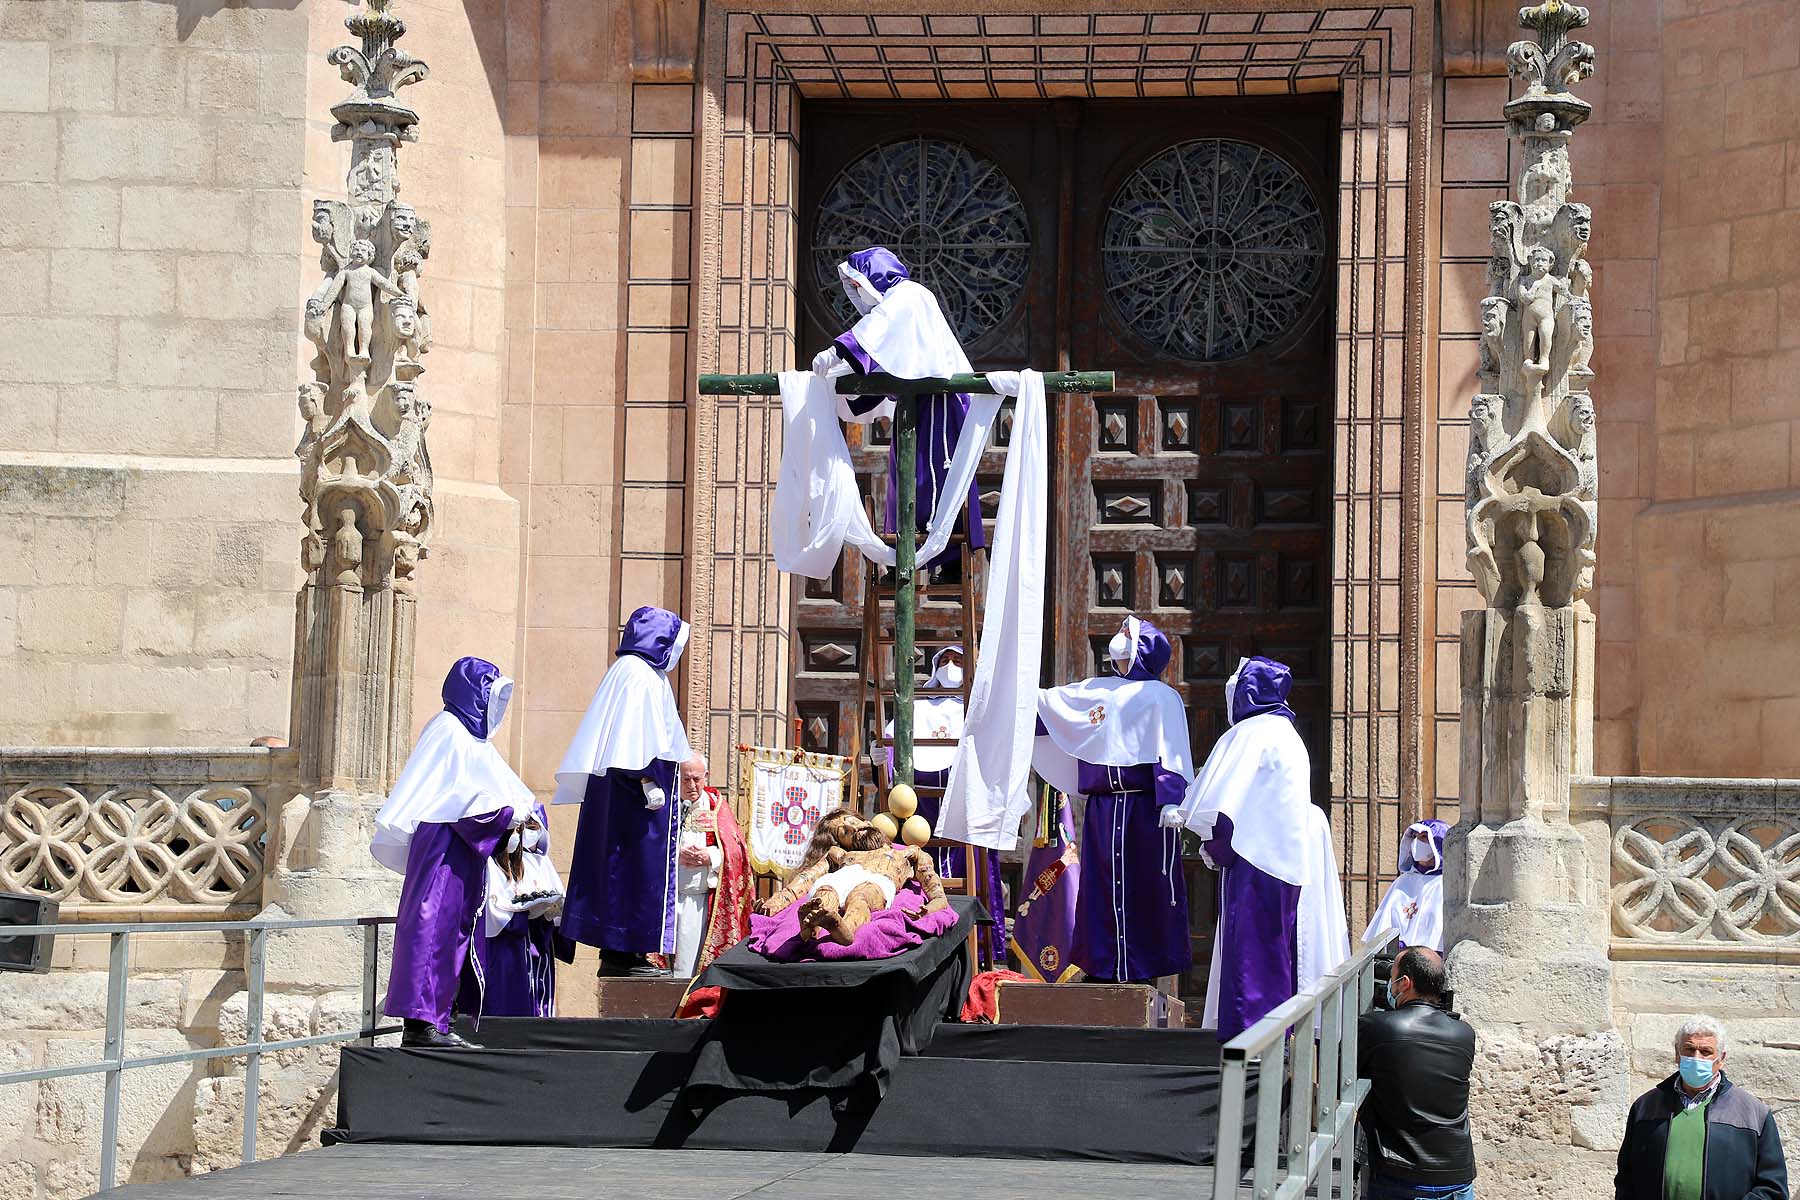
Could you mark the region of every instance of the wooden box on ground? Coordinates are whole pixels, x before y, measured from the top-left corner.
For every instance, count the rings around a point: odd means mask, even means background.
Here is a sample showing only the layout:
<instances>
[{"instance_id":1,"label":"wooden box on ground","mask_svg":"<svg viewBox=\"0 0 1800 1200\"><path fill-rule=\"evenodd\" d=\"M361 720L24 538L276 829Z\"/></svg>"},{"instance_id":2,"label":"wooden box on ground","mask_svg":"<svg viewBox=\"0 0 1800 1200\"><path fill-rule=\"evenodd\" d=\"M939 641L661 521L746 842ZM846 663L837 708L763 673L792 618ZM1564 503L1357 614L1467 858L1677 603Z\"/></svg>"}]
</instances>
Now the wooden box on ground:
<instances>
[{"instance_id":1,"label":"wooden box on ground","mask_svg":"<svg viewBox=\"0 0 1800 1200\"><path fill-rule=\"evenodd\" d=\"M998 985L997 1006L999 1024L1069 1025L1126 1028L1181 1028L1186 1015L1181 1000L1147 985L1100 983L1049 983L1006 981Z\"/></svg>"},{"instance_id":2,"label":"wooden box on ground","mask_svg":"<svg viewBox=\"0 0 1800 1200\"><path fill-rule=\"evenodd\" d=\"M597 981L597 1008L599 1017L665 1019L673 1015L688 985L688 979L660 978L600 977Z\"/></svg>"}]
</instances>

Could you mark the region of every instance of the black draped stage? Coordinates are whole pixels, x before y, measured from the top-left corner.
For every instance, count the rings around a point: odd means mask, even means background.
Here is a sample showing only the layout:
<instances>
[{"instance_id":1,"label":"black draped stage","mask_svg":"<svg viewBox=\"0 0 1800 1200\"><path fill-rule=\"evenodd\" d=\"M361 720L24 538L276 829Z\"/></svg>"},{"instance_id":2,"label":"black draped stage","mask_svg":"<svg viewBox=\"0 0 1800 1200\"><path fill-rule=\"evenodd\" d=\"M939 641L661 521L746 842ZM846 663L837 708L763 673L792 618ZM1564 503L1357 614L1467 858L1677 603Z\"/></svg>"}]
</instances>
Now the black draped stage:
<instances>
[{"instance_id":1,"label":"black draped stage","mask_svg":"<svg viewBox=\"0 0 1800 1200\"><path fill-rule=\"evenodd\" d=\"M1214 1034L1197 1030L955 1024L971 975L966 936L986 915L973 897L953 897L955 928L899 956L875 962L780 964L768 962L740 944L714 963L699 982L729 989L720 1017L712 1021L494 1018L480 1025L481 1051L351 1046L341 1054L338 1127L325 1133L327 1142L731 1150L1193 1164L1211 1162L1218 1128L1218 1046Z\"/></svg>"},{"instance_id":2,"label":"black draped stage","mask_svg":"<svg viewBox=\"0 0 1800 1200\"><path fill-rule=\"evenodd\" d=\"M1217 1041L1205 1031L939 1024L918 1054L901 1057L884 1096L874 1105L836 1105L825 1091L735 1095L698 1111L682 1102L681 1093L706 1023L690 1021L496 1019L482 1023L487 1050L453 1051L354 1047L343 1052L338 1125L327 1140L353 1142L766 1150L1196 1164L1211 1162L1217 1126Z\"/></svg>"}]
</instances>

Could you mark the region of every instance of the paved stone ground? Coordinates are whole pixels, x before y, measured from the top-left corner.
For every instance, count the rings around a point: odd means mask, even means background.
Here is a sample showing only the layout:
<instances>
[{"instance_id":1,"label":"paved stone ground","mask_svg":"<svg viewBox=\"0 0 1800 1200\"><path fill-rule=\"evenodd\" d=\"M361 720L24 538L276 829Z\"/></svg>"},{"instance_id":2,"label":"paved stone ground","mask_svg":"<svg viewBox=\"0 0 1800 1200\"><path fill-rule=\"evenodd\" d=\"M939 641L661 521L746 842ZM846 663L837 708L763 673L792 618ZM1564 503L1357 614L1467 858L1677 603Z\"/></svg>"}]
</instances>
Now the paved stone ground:
<instances>
[{"instance_id":1,"label":"paved stone ground","mask_svg":"<svg viewBox=\"0 0 1800 1200\"><path fill-rule=\"evenodd\" d=\"M792 1200L843 1200L847 1197L920 1196L993 1200L1203 1200L1211 1195L1210 1169L1183 1166L696 1150L564 1149L521 1147L442 1147L366 1144L332 1147L174 1182L123 1186L109 1195L124 1200L276 1200L281 1197L329 1197L333 1200L396 1200L400 1198L479 1197L483 1200L595 1200L612 1196L637 1200L732 1200L754 1196Z\"/></svg>"}]
</instances>

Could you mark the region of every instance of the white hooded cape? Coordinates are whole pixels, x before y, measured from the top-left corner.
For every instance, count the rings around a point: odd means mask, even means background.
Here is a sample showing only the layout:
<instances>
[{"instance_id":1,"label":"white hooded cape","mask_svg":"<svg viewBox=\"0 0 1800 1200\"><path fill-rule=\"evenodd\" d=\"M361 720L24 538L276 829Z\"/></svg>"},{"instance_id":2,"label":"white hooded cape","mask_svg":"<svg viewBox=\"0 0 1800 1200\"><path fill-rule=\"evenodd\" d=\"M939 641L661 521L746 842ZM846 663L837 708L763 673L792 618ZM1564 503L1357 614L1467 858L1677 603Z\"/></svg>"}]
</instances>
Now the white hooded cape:
<instances>
[{"instance_id":1,"label":"white hooded cape","mask_svg":"<svg viewBox=\"0 0 1800 1200\"><path fill-rule=\"evenodd\" d=\"M1193 772L1186 715L1178 693L1159 680L1132 680L1117 676L1102 676L1039 691L1035 713L1049 732L1037 738L1032 762L1040 775L1054 787L1071 795L1079 791L1077 760L1105 766L1124 766L1160 762L1164 769L1191 781Z\"/></svg>"},{"instance_id":2,"label":"white hooded cape","mask_svg":"<svg viewBox=\"0 0 1800 1200\"><path fill-rule=\"evenodd\" d=\"M1362 937L1366 941L1380 931L1391 928L1397 931L1400 942L1407 946L1424 946L1441 952L1443 948L1443 881L1441 851L1438 866L1434 873L1428 874L1414 868L1406 854L1406 840L1403 835L1401 872L1389 887L1371 918ZM1425 831L1429 837L1430 827L1419 821L1404 832Z\"/></svg>"},{"instance_id":3,"label":"white hooded cape","mask_svg":"<svg viewBox=\"0 0 1800 1200\"><path fill-rule=\"evenodd\" d=\"M910 379L948 376L972 371L971 365L930 289L910 280L901 280L892 285L881 300L849 330L859 346L889 374ZM892 413L891 403L867 413L846 418L866 422Z\"/></svg>"},{"instance_id":4,"label":"white hooded cape","mask_svg":"<svg viewBox=\"0 0 1800 1200\"><path fill-rule=\"evenodd\" d=\"M1290 719L1279 713L1263 713L1236 723L1220 738L1188 792L1182 807L1184 825L1203 838L1211 837L1220 814L1232 819L1231 848L1239 857L1266 874L1300 888L1297 917L1297 985L1302 992L1345 961L1349 952L1347 924L1328 818L1310 800L1310 761L1305 745ZM1217 1027L1216 988L1210 986L1204 1024ZM1221 955L1215 927L1213 982L1216 986Z\"/></svg>"},{"instance_id":5,"label":"white hooded cape","mask_svg":"<svg viewBox=\"0 0 1800 1200\"><path fill-rule=\"evenodd\" d=\"M693 756L667 676L635 654L621 654L605 673L558 769L554 804L579 803L585 798L588 779L614 769L641 771L658 758L680 763ZM689 627L683 623L684 638Z\"/></svg>"},{"instance_id":6,"label":"white hooded cape","mask_svg":"<svg viewBox=\"0 0 1800 1200\"><path fill-rule=\"evenodd\" d=\"M509 766L491 741L477 738L450 711L441 711L428 722L375 820L371 852L376 861L394 871L404 873L412 835L420 823L450 823L467 817L487 815L509 806L519 813L529 812L534 795ZM488 729L497 729L510 699L513 682L501 676L490 686Z\"/></svg>"}]
</instances>

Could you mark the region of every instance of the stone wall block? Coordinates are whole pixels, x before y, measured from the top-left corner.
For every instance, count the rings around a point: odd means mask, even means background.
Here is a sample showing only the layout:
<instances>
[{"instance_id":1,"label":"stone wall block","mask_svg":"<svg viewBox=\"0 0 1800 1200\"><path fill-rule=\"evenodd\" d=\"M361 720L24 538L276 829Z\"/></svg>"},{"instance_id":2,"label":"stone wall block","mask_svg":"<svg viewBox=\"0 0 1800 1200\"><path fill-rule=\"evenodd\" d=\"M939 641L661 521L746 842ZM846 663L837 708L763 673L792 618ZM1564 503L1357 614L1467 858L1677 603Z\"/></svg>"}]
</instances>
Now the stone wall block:
<instances>
[{"instance_id":1,"label":"stone wall block","mask_svg":"<svg viewBox=\"0 0 1800 1200\"><path fill-rule=\"evenodd\" d=\"M27 592L22 599L20 617L20 644L25 650L83 655L102 655L122 649L121 631L124 597L116 593L98 593L89 588L46 587Z\"/></svg>"},{"instance_id":2,"label":"stone wall block","mask_svg":"<svg viewBox=\"0 0 1800 1200\"><path fill-rule=\"evenodd\" d=\"M202 1071L196 1064L174 1064L130 1070L122 1076L119 1115L119 1181L145 1182L180 1177L191 1143L194 1086ZM36 1118L37 1137L52 1145L80 1150L97 1168L102 1120L102 1076L94 1075L43 1081ZM46 1066L74 1065L99 1058L100 1045L96 1035L75 1039L53 1038L45 1043ZM188 1038L169 1030L126 1037L126 1054L133 1056L164 1054L191 1048Z\"/></svg>"},{"instance_id":3,"label":"stone wall block","mask_svg":"<svg viewBox=\"0 0 1800 1200\"><path fill-rule=\"evenodd\" d=\"M61 125L61 173L69 181L163 181L175 183L206 183L212 178L214 135L208 123L182 117L98 115L69 115ZM119 103L130 112L163 112L163 108L132 108L122 95ZM122 65L118 76L122 84L128 75Z\"/></svg>"},{"instance_id":4,"label":"stone wall block","mask_svg":"<svg viewBox=\"0 0 1800 1200\"><path fill-rule=\"evenodd\" d=\"M0 111L0 183L48 183L57 177L57 136L55 119L49 115Z\"/></svg>"},{"instance_id":5,"label":"stone wall block","mask_svg":"<svg viewBox=\"0 0 1800 1200\"><path fill-rule=\"evenodd\" d=\"M76 44L52 45L50 52L49 98L51 109L80 112L109 112L113 110L116 93L115 78L116 65L114 52L110 47Z\"/></svg>"},{"instance_id":6,"label":"stone wall block","mask_svg":"<svg viewBox=\"0 0 1800 1200\"><path fill-rule=\"evenodd\" d=\"M0 245L37 247L60 246L105 247L117 245L120 199L117 188L69 186L55 189L45 184L0 185Z\"/></svg>"},{"instance_id":7,"label":"stone wall block","mask_svg":"<svg viewBox=\"0 0 1800 1200\"><path fill-rule=\"evenodd\" d=\"M0 339L0 381L65 384L111 380L115 372L117 333L111 321L91 318L27 317L10 320L7 338ZM46 466L31 468L46 474L54 469ZM27 468L8 466L9 471ZM44 353L49 348L56 348L53 354Z\"/></svg>"},{"instance_id":8,"label":"stone wall block","mask_svg":"<svg viewBox=\"0 0 1800 1200\"><path fill-rule=\"evenodd\" d=\"M241 189L158 186L125 186L121 198L120 244L129 249L169 249L224 252L247 248L251 194Z\"/></svg>"},{"instance_id":9,"label":"stone wall block","mask_svg":"<svg viewBox=\"0 0 1800 1200\"><path fill-rule=\"evenodd\" d=\"M46 112L50 105L50 47L48 42L0 42L0 112Z\"/></svg>"},{"instance_id":10,"label":"stone wall block","mask_svg":"<svg viewBox=\"0 0 1800 1200\"><path fill-rule=\"evenodd\" d=\"M104 1030L106 1019L106 977L104 972L76 971L43 975L0 973L0 1028L11 1030ZM170 1030L179 1026L183 1008L183 981L177 978L133 977L127 990L126 1025L133 1029Z\"/></svg>"},{"instance_id":11,"label":"stone wall block","mask_svg":"<svg viewBox=\"0 0 1800 1200\"><path fill-rule=\"evenodd\" d=\"M52 251L49 298L54 310L74 316L160 316L168 313L177 282L173 263L167 256L153 253L104 250L60 249Z\"/></svg>"},{"instance_id":12,"label":"stone wall block","mask_svg":"<svg viewBox=\"0 0 1800 1200\"><path fill-rule=\"evenodd\" d=\"M33 314L41 311L50 293L50 252L39 249L0 250L0 279L7 279L12 286L0 293L0 315Z\"/></svg>"}]
</instances>

